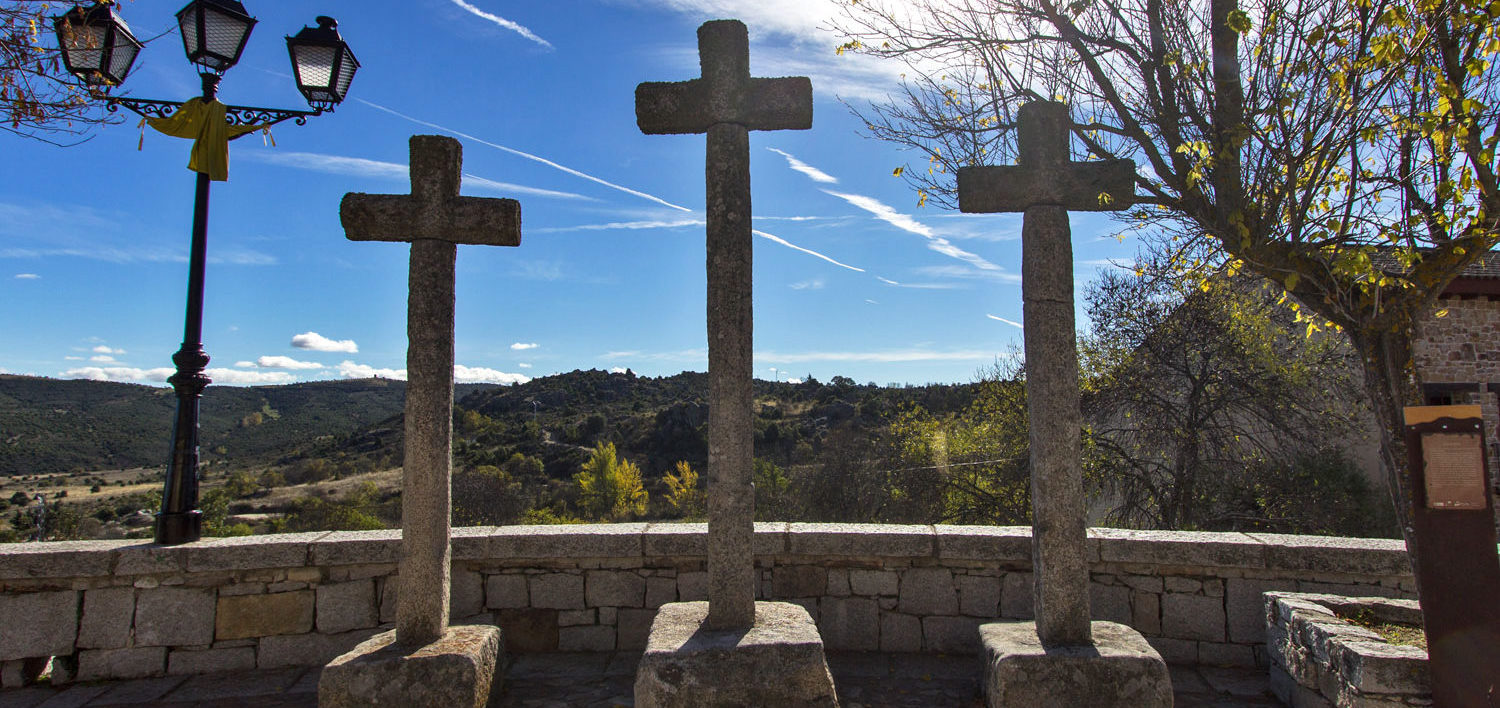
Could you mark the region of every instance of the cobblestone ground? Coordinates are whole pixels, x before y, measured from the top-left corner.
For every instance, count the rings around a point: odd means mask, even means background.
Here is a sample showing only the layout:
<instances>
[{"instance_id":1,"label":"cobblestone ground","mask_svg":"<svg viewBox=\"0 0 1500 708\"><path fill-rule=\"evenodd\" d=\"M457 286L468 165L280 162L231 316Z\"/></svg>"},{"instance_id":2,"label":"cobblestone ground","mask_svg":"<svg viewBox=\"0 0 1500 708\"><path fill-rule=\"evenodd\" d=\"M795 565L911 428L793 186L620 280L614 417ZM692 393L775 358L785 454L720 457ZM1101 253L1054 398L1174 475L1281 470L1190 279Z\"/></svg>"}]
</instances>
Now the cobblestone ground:
<instances>
[{"instance_id":1,"label":"cobblestone ground","mask_svg":"<svg viewBox=\"0 0 1500 708\"><path fill-rule=\"evenodd\" d=\"M160 678L70 686L65 688L38 687L0 691L0 708L75 708L111 706L159 706L167 708L315 708L318 669L287 669L228 675ZM984 705L979 694L980 666L974 656L900 655L834 652L828 657L843 708L970 708ZM611 653L519 655L510 663L504 692L491 702L499 708L610 708L633 705L632 684L639 653ZM1171 667L1177 708L1276 707L1280 705L1269 692L1266 671L1204 667Z\"/></svg>"}]
</instances>

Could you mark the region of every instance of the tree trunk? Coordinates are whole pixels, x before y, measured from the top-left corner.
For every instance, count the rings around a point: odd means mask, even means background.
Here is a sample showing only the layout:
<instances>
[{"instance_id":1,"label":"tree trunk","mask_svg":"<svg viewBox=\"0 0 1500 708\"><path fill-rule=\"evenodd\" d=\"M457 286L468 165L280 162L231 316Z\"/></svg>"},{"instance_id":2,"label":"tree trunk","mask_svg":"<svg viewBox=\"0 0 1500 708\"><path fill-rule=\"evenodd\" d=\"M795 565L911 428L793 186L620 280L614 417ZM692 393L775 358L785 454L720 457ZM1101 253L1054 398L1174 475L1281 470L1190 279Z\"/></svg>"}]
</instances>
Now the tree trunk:
<instances>
[{"instance_id":1,"label":"tree trunk","mask_svg":"<svg viewBox=\"0 0 1500 708\"><path fill-rule=\"evenodd\" d=\"M1391 326L1387 320L1372 332L1350 333L1351 340L1361 356L1366 389L1380 433L1380 457L1388 492L1414 569L1419 550L1414 535L1412 498L1404 432L1405 428L1404 406L1422 404L1420 384L1416 376L1411 339L1410 318L1403 318L1406 326Z\"/></svg>"}]
</instances>

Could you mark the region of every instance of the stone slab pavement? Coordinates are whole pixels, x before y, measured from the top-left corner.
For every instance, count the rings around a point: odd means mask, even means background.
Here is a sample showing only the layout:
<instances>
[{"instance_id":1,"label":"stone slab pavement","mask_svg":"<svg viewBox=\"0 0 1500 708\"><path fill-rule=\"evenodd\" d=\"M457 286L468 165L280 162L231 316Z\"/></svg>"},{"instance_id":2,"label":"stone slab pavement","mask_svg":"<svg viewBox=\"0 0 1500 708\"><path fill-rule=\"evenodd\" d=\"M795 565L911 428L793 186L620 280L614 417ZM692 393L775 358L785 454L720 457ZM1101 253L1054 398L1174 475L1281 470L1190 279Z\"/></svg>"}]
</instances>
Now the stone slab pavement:
<instances>
[{"instance_id":1,"label":"stone slab pavement","mask_svg":"<svg viewBox=\"0 0 1500 708\"><path fill-rule=\"evenodd\" d=\"M188 677L170 677L73 685L62 688L41 686L0 691L0 708L100 708L105 706L179 708L316 708L316 689L321 668L275 670ZM843 708L976 708L982 706L979 659L973 656L828 652L828 659ZM504 692L490 701L493 708L610 708L633 705L633 680L639 652L516 654L508 670ZM1276 708L1283 705L1270 694L1266 670L1186 666L1171 666L1176 708Z\"/></svg>"}]
</instances>

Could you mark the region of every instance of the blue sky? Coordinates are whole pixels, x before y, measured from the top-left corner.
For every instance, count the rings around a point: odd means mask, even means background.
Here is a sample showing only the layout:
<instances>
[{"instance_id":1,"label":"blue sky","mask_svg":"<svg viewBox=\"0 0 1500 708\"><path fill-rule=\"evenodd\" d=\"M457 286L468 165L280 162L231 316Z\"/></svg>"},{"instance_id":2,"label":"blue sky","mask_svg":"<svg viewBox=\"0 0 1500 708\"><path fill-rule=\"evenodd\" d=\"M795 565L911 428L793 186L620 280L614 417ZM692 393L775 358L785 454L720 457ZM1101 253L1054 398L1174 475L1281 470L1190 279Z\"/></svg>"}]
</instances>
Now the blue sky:
<instances>
[{"instance_id":1,"label":"blue sky","mask_svg":"<svg viewBox=\"0 0 1500 708\"><path fill-rule=\"evenodd\" d=\"M219 95L226 103L300 108L282 37L331 14L363 65L344 104L333 114L273 128L274 147L255 134L232 142L230 179L212 188L204 336L215 383L242 385L404 373L407 246L346 241L337 216L344 192L407 193L407 137L415 133L453 135L464 144L464 194L517 198L523 205L523 239L520 248L459 248L456 356L460 381L513 381L581 368L625 369L650 376L705 369L703 136L646 136L634 125L635 84L697 77L696 26L708 19L737 16L750 27L752 72L757 76L808 75L814 83L813 129L751 133L755 229L755 352L759 379L844 376L884 384L964 381L1021 343L1020 215L968 216L924 206L893 169L926 169L926 159L864 136L845 103L860 106L896 87L902 67L834 53L839 38L819 28L838 3L815 0L329 0L317 3L244 0L258 24L240 63L226 74ZM190 143L137 128L133 113L69 149L5 136L0 194L0 372L162 384L180 343L194 175L185 168ZM123 88L136 97L182 100L196 95L198 81L174 31L149 43ZM1072 216L1079 287L1109 260L1129 260L1136 246L1099 215ZM120 11L142 40L168 32L182 0L125 0Z\"/></svg>"}]
</instances>

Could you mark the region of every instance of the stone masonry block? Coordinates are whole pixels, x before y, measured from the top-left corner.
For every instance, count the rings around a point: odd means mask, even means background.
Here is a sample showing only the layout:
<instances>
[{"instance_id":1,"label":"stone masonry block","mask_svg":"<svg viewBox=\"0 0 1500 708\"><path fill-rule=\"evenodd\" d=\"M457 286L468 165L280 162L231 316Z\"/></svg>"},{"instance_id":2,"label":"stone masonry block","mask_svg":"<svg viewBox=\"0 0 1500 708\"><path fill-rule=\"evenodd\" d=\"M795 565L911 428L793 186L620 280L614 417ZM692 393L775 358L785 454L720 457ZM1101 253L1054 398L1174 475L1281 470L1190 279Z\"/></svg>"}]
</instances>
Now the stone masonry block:
<instances>
[{"instance_id":1,"label":"stone masonry block","mask_svg":"<svg viewBox=\"0 0 1500 708\"><path fill-rule=\"evenodd\" d=\"M773 570L772 595L778 599L786 599L822 596L827 586L827 570L819 566L805 565L778 566Z\"/></svg>"},{"instance_id":2,"label":"stone masonry block","mask_svg":"<svg viewBox=\"0 0 1500 708\"><path fill-rule=\"evenodd\" d=\"M1196 595L1169 593L1163 595L1162 622L1162 634L1170 638L1220 642L1226 641L1224 604L1222 599Z\"/></svg>"},{"instance_id":3,"label":"stone masonry block","mask_svg":"<svg viewBox=\"0 0 1500 708\"><path fill-rule=\"evenodd\" d=\"M591 570L586 573L586 600L589 607L609 606L614 607L640 607L644 606L645 579L637 573L630 571Z\"/></svg>"},{"instance_id":4,"label":"stone masonry block","mask_svg":"<svg viewBox=\"0 0 1500 708\"><path fill-rule=\"evenodd\" d=\"M508 573L492 575L486 579L485 595L486 607L498 609L524 608L529 606L529 594L527 588L527 579L525 575Z\"/></svg>"},{"instance_id":5,"label":"stone masonry block","mask_svg":"<svg viewBox=\"0 0 1500 708\"><path fill-rule=\"evenodd\" d=\"M215 591L211 589L161 587L141 591L136 601L134 637L135 646L205 646L211 644L214 639Z\"/></svg>"},{"instance_id":6,"label":"stone masonry block","mask_svg":"<svg viewBox=\"0 0 1500 708\"><path fill-rule=\"evenodd\" d=\"M852 569L848 572L851 591L856 595L865 596L888 595L897 595L899 588L900 577L897 572L886 570Z\"/></svg>"},{"instance_id":7,"label":"stone masonry block","mask_svg":"<svg viewBox=\"0 0 1500 708\"><path fill-rule=\"evenodd\" d=\"M165 673L167 648L157 647L114 649L86 650L79 652L77 681L89 681L142 678L152 676L159 676Z\"/></svg>"},{"instance_id":8,"label":"stone masonry block","mask_svg":"<svg viewBox=\"0 0 1500 708\"><path fill-rule=\"evenodd\" d=\"M178 675L253 671L256 666L256 651L254 647L230 647L199 650L173 650L168 656L167 674Z\"/></svg>"},{"instance_id":9,"label":"stone masonry block","mask_svg":"<svg viewBox=\"0 0 1500 708\"><path fill-rule=\"evenodd\" d=\"M638 651L644 649L648 640L651 624L658 612L654 609L621 608L617 617L617 648L623 651Z\"/></svg>"},{"instance_id":10,"label":"stone masonry block","mask_svg":"<svg viewBox=\"0 0 1500 708\"><path fill-rule=\"evenodd\" d=\"M532 606L541 609L581 609L585 608L584 587L584 577L580 575L558 572L528 576Z\"/></svg>"},{"instance_id":11,"label":"stone masonry block","mask_svg":"<svg viewBox=\"0 0 1500 708\"><path fill-rule=\"evenodd\" d=\"M646 578L645 607L649 609L655 609L666 603L677 601L677 579L673 577L653 577Z\"/></svg>"},{"instance_id":12,"label":"stone masonry block","mask_svg":"<svg viewBox=\"0 0 1500 708\"><path fill-rule=\"evenodd\" d=\"M506 664L500 631L492 626L454 626L437 641L415 649L394 644L395 632L386 632L372 638L333 660L323 671L319 679L317 704L323 708L404 708L408 706L442 706L456 708L482 708L489 703L492 693L499 695Z\"/></svg>"},{"instance_id":13,"label":"stone masonry block","mask_svg":"<svg viewBox=\"0 0 1500 708\"><path fill-rule=\"evenodd\" d=\"M976 617L961 617L927 616L922 619L922 624L925 650L931 652L962 654L977 654L980 649L980 638L978 628L982 620Z\"/></svg>"},{"instance_id":14,"label":"stone masonry block","mask_svg":"<svg viewBox=\"0 0 1500 708\"><path fill-rule=\"evenodd\" d=\"M616 632L614 627L594 625L590 626L561 627L559 631L559 651L579 651L600 652L611 651L615 650Z\"/></svg>"},{"instance_id":15,"label":"stone masonry block","mask_svg":"<svg viewBox=\"0 0 1500 708\"><path fill-rule=\"evenodd\" d=\"M376 602L374 580L369 578L350 582L322 584L316 590L316 626L318 631L327 634L338 633L356 629L373 627L379 623L379 614Z\"/></svg>"},{"instance_id":16,"label":"stone masonry block","mask_svg":"<svg viewBox=\"0 0 1500 708\"><path fill-rule=\"evenodd\" d=\"M912 568L902 574L900 589L900 608L901 612L925 616L932 615L956 615L958 611L958 598L951 571L945 568Z\"/></svg>"},{"instance_id":17,"label":"stone masonry block","mask_svg":"<svg viewBox=\"0 0 1500 708\"><path fill-rule=\"evenodd\" d=\"M884 652L922 652L923 632L921 621L918 617L890 612L886 612L881 615L880 624L880 650Z\"/></svg>"},{"instance_id":18,"label":"stone masonry block","mask_svg":"<svg viewBox=\"0 0 1500 708\"><path fill-rule=\"evenodd\" d=\"M1232 578L1227 581L1226 594L1226 604L1229 640L1238 643L1259 643L1265 640L1265 601L1262 593L1269 591L1287 591L1295 589L1296 581L1288 579L1283 580L1241 578Z\"/></svg>"},{"instance_id":19,"label":"stone masonry block","mask_svg":"<svg viewBox=\"0 0 1500 708\"><path fill-rule=\"evenodd\" d=\"M1117 623L1097 622L1092 624L1093 645L1085 647L1043 647L1032 622L987 623L981 628L985 666L984 691L988 708L1034 708L1038 706L1088 706L1102 708L1168 708L1173 705L1172 685L1166 662L1139 633Z\"/></svg>"},{"instance_id":20,"label":"stone masonry block","mask_svg":"<svg viewBox=\"0 0 1500 708\"><path fill-rule=\"evenodd\" d=\"M1130 602L1131 594L1129 587L1105 585L1097 583L1091 583L1089 588L1091 608L1093 619L1129 625L1133 619Z\"/></svg>"},{"instance_id":21,"label":"stone masonry block","mask_svg":"<svg viewBox=\"0 0 1500 708\"><path fill-rule=\"evenodd\" d=\"M1013 572L1005 575L1003 579L1001 607L1001 616L1005 618L1018 619L1031 619L1033 615L1033 573Z\"/></svg>"},{"instance_id":22,"label":"stone masonry block","mask_svg":"<svg viewBox=\"0 0 1500 708\"><path fill-rule=\"evenodd\" d=\"M218 598L215 638L220 640L308 633L313 629L315 616L315 603L314 592L309 589L291 592Z\"/></svg>"},{"instance_id":23,"label":"stone masonry block","mask_svg":"<svg viewBox=\"0 0 1500 708\"><path fill-rule=\"evenodd\" d=\"M0 595L0 626L6 631L0 632L0 661L46 656L71 655L74 651L74 643L78 633L80 592L67 591L27 593L18 595Z\"/></svg>"},{"instance_id":24,"label":"stone masonry block","mask_svg":"<svg viewBox=\"0 0 1500 708\"><path fill-rule=\"evenodd\" d=\"M830 650L874 651L880 649L880 610L876 600L869 598L837 598L823 597L820 602L818 628Z\"/></svg>"},{"instance_id":25,"label":"stone masonry block","mask_svg":"<svg viewBox=\"0 0 1500 708\"><path fill-rule=\"evenodd\" d=\"M83 611L77 642L78 648L90 648L109 649L126 647L129 642L135 607L136 590L132 587L88 589L84 594Z\"/></svg>"},{"instance_id":26,"label":"stone masonry block","mask_svg":"<svg viewBox=\"0 0 1500 708\"><path fill-rule=\"evenodd\" d=\"M700 571L679 573L677 580L679 600L684 602L702 600L707 599L707 573Z\"/></svg>"},{"instance_id":27,"label":"stone masonry block","mask_svg":"<svg viewBox=\"0 0 1500 708\"><path fill-rule=\"evenodd\" d=\"M260 640L257 655L257 668L264 669L297 666L317 666L326 664L379 632L378 627L335 634L307 633L308 634L266 636Z\"/></svg>"},{"instance_id":28,"label":"stone masonry block","mask_svg":"<svg viewBox=\"0 0 1500 708\"><path fill-rule=\"evenodd\" d=\"M454 566L450 576L450 616L454 618L468 617L480 613L484 608L484 589L483 578L479 573Z\"/></svg>"},{"instance_id":29,"label":"stone masonry block","mask_svg":"<svg viewBox=\"0 0 1500 708\"><path fill-rule=\"evenodd\" d=\"M960 596L960 610L962 614L976 617L993 618L998 616L1001 593L1001 579L997 577L963 575L957 577Z\"/></svg>"},{"instance_id":30,"label":"stone masonry block","mask_svg":"<svg viewBox=\"0 0 1500 708\"><path fill-rule=\"evenodd\" d=\"M1156 593L1144 592L1134 592L1132 596L1132 619L1131 626L1146 635L1151 636L1159 635L1161 631L1160 602L1160 595Z\"/></svg>"}]
</instances>

